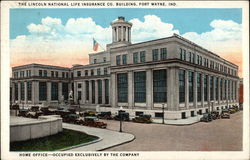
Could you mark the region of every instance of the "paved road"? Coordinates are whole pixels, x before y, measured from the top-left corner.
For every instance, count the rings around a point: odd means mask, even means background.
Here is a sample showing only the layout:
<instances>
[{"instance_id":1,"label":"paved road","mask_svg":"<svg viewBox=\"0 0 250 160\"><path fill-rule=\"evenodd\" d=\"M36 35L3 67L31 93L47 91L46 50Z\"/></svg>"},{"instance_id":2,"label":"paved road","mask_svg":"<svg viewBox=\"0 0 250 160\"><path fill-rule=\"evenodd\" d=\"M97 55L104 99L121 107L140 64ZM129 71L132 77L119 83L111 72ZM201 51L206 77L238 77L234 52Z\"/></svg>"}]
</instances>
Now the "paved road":
<instances>
[{"instance_id":1,"label":"paved road","mask_svg":"<svg viewBox=\"0 0 250 160\"><path fill-rule=\"evenodd\" d=\"M238 151L242 150L242 118L243 114L242 111L231 115L231 119L221 119L213 121L209 123L200 122L192 125L184 126L178 126L155 124L143 124L128 122L123 122L123 130L136 136L135 140L129 143L125 144L105 150L106 151ZM119 121L107 120L108 125L108 129L115 130L119 130Z\"/></svg>"}]
</instances>

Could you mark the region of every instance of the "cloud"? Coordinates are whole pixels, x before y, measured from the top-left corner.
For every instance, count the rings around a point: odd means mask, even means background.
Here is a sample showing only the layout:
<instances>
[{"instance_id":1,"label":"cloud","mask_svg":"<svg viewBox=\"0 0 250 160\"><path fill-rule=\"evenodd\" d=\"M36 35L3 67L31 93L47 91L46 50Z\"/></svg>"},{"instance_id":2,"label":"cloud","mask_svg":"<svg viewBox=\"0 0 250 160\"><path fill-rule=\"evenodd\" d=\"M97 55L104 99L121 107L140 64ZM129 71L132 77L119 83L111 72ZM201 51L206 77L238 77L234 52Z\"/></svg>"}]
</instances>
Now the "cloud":
<instances>
[{"instance_id":1,"label":"cloud","mask_svg":"<svg viewBox=\"0 0 250 160\"><path fill-rule=\"evenodd\" d=\"M97 24L91 17L83 18L69 18L66 23L62 24L61 18L46 17L41 20L40 24L36 24L32 23L27 26L27 28L30 34L26 35L20 35L11 40L11 60L12 65L16 64L20 64L25 60L29 59L29 63L33 58L37 63L42 62L48 64L59 64L59 61L62 61L64 66L69 66L75 63L81 63L80 59L85 61L82 64L87 62L88 54L93 52L92 47L92 38L95 38L105 49L105 45L111 43L112 39L112 31L111 26L107 27L103 27ZM201 33L191 32L184 33L182 36L198 44L207 49L219 54L222 57L231 59L234 56L239 56L236 54L241 54L242 50L241 46L242 42L242 25L230 20L214 19L216 20L211 21L210 25L212 29L209 31ZM142 42L144 41L167 37L173 35L173 33L179 34L179 30L174 28L174 25L161 20L161 18L155 15L145 15L143 20L135 18L128 21L133 24L131 32L132 43ZM48 56L52 60L48 61Z\"/></svg>"}]
</instances>

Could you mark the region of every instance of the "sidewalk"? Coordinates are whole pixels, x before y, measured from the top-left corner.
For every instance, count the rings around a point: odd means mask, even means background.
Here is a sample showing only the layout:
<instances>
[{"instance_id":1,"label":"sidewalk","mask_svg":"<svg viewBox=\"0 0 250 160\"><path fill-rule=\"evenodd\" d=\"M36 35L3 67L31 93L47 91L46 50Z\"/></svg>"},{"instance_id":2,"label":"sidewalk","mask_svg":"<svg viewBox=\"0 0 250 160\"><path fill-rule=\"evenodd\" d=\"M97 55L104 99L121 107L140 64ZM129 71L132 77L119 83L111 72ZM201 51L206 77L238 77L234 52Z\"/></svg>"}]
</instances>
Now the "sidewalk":
<instances>
[{"instance_id":1,"label":"sidewalk","mask_svg":"<svg viewBox=\"0 0 250 160\"><path fill-rule=\"evenodd\" d=\"M201 117L203 116L201 115L197 115L199 116L191 117L190 117L186 119L173 120L169 120L165 119L164 122L164 124L171 125L189 125L199 122ZM160 118L158 119L153 119L153 123L162 123L162 119Z\"/></svg>"},{"instance_id":2,"label":"sidewalk","mask_svg":"<svg viewBox=\"0 0 250 160\"><path fill-rule=\"evenodd\" d=\"M78 147L67 150L68 151L98 151L102 150L115 146L134 140L135 136L131 134L127 133L120 132L97 128L92 127L88 127L80 125L69 124L67 123L63 123L63 128L68 129L84 132L90 135L92 135L96 136L100 138L100 141L98 141L95 143L90 144L83 146Z\"/></svg>"}]
</instances>

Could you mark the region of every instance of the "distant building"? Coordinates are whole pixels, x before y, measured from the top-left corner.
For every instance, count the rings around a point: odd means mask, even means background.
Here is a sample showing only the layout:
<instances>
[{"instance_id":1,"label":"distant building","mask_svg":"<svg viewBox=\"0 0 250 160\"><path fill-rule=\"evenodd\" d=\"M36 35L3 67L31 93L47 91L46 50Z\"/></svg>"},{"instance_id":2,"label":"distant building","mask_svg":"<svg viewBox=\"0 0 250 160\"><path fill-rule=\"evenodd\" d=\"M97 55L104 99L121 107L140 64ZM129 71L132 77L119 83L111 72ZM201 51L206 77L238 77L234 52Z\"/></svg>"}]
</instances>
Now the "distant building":
<instances>
[{"instance_id":1,"label":"distant building","mask_svg":"<svg viewBox=\"0 0 250 160\"><path fill-rule=\"evenodd\" d=\"M13 76L11 79L12 95L12 102L31 104L40 104L43 102L50 104L60 104L62 94L67 101L69 91L73 90L75 103L79 102L84 107L93 104L100 104L102 110L116 112L121 107L132 115L136 115L142 113L150 114L154 117L162 117L162 106L165 106L165 119L178 119L185 118L201 114L210 110L219 110L230 106L239 104L239 94L238 90L239 86L238 66L180 36L175 34L170 37L148 41L140 43L131 44L131 31L132 23L125 21L124 17L118 17L118 20L112 23L112 43L107 45L106 51L97 53L89 54L89 65L75 65L71 68L67 68L47 65L35 64L24 65L12 68Z\"/></svg>"},{"instance_id":2,"label":"distant building","mask_svg":"<svg viewBox=\"0 0 250 160\"><path fill-rule=\"evenodd\" d=\"M240 85L239 90L239 104L241 109L243 109L244 96L243 92L244 93L243 87L244 88L243 82L243 78L241 78L239 84Z\"/></svg>"}]
</instances>

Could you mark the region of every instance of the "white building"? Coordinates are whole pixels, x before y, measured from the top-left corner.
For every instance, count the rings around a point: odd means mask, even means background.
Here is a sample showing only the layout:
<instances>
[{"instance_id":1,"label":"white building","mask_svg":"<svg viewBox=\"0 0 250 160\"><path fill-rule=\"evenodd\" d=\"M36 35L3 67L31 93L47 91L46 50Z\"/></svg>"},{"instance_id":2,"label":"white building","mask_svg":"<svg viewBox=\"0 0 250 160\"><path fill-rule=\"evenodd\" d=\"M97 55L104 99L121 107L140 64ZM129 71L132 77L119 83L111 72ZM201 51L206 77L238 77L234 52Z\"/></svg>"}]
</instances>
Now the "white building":
<instances>
[{"instance_id":1,"label":"white building","mask_svg":"<svg viewBox=\"0 0 250 160\"><path fill-rule=\"evenodd\" d=\"M67 101L69 91L74 90L74 102L79 103L84 107L94 104L95 105L100 104L102 110L116 112L121 106L132 115L143 113L151 114L154 117L162 117L162 107L164 104L165 110L164 117L167 119L178 119L185 118L213 110L219 110L234 105L238 105L238 91L239 85L238 66L182 37L175 34L170 37L139 43L131 44L131 30L132 24L128 22L122 17L118 17L118 20L112 23L112 43L106 46L106 51L97 53L89 54L89 65L75 65L71 68L60 67L37 64L33 64L15 67L12 68L13 76L11 80L12 96L11 103L40 104L44 102L51 104L60 104L62 94Z\"/></svg>"}]
</instances>

